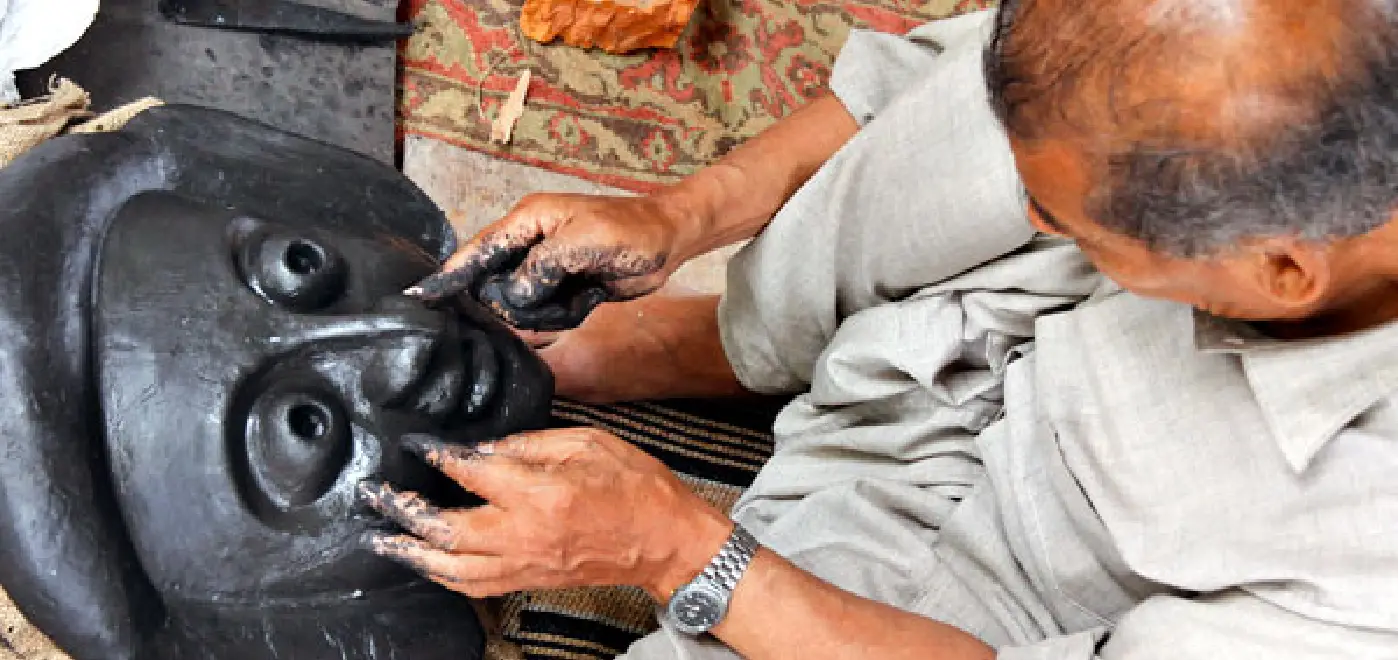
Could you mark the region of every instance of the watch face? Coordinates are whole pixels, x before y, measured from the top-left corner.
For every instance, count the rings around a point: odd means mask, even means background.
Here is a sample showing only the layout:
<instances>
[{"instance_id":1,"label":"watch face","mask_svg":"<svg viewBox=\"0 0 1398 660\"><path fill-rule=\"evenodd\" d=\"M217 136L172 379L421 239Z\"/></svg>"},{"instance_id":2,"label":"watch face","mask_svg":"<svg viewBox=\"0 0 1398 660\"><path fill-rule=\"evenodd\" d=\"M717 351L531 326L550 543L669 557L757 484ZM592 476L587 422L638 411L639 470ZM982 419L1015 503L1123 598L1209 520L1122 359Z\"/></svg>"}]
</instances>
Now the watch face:
<instances>
[{"instance_id":1,"label":"watch face","mask_svg":"<svg viewBox=\"0 0 1398 660\"><path fill-rule=\"evenodd\" d=\"M726 608L726 599L724 593L711 585L703 584L691 584L681 589L672 600L668 607L670 617L675 626L683 632L690 634L702 633L717 625L724 615Z\"/></svg>"}]
</instances>

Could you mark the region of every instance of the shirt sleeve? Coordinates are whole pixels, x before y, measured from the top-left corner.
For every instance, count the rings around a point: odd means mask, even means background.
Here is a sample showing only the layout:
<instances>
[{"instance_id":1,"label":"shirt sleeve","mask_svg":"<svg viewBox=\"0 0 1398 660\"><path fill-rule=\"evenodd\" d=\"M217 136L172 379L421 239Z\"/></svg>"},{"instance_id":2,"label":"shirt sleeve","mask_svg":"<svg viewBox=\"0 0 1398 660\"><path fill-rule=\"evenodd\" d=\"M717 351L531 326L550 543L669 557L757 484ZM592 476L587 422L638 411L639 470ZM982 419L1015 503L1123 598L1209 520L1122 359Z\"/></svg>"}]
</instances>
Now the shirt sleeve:
<instances>
[{"instance_id":1,"label":"shirt sleeve","mask_svg":"<svg viewBox=\"0 0 1398 660\"><path fill-rule=\"evenodd\" d=\"M890 104L894 98L907 91L937 66L938 55L949 49L983 49L992 9L925 24L902 36L863 30L853 31L837 58L830 82L830 88L861 125L865 125Z\"/></svg>"},{"instance_id":2,"label":"shirt sleeve","mask_svg":"<svg viewBox=\"0 0 1398 660\"><path fill-rule=\"evenodd\" d=\"M989 487L979 446L984 442L1007 442L1008 425L995 423L1002 413L1004 384L1013 366L1020 379L1031 371L1017 358L1034 333L1035 320L1044 313L1070 306L1090 295L1102 280L1075 245L1059 239L1042 238L1018 252L921 291L905 300L868 308L846 319L822 354L809 390L788 404L774 426L777 450L735 507L733 518L751 530L765 545L808 572L847 591L946 622L988 641L1037 640L1060 633L1013 557L999 520L995 490Z\"/></svg>"},{"instance_id":3,"label":"shirt sleeve","mask_svg":"<svg viewBox=\"0 0 1398 660\"><path fill-rule=\"evenodd\" d=\"M1101 660L1196 660L1226 658L1233 660L1317 660L1339 658L1391 658L1398 647L1398 632L1361 629L1311 618L1281 607L1241 589L1232 589L1193 599L1163 595L1149 599L1126 614L1099 651Z\"/></svg>"},{"instance_id":4,"label":"shirt sleeve","mask_svg":"<svg viewBox=\"0 0 1398 660\"><path fill-rule=\"evenodd\" d=\"M847 102L865 107L879 116L856 135L791 198L764 231L732 258L718 320L726 355L740 381L751 390L771 394L801 392L810 384L815 363L843 320L863 310L907 296L1020 248L1035 234L1025 215L1021 187L1007 140L990 107L981 61L989 17L982 11L920 28L924 33L953 35L936 49L897 37L861 36L848 55L860 64L845 63L840 78L861 86L858 98L846 84ZM907 53L902 62L920 61L925 71L908 78L910 85L884 85L912 64L889 64L873 54L881 49Z\"/></svg>"},{"instance_id":5,"label":"shirt sleeve","mask_svg":"<svg viewBox=\"0 0 1398 660\"><path fill-rule=\"evenodd\" d=\"M1300 615L1241 589L1231 589L1197 598L1163 595L1152 597L1127 613L1103 642L1102 631L1092 631L1052 638L1036 644L999 649L999 660L1165 660L1326 660L1335 658L1360 659L1391 658L1398 647L1398 632L1355 628Z\"/></svg>"}]
</instances>

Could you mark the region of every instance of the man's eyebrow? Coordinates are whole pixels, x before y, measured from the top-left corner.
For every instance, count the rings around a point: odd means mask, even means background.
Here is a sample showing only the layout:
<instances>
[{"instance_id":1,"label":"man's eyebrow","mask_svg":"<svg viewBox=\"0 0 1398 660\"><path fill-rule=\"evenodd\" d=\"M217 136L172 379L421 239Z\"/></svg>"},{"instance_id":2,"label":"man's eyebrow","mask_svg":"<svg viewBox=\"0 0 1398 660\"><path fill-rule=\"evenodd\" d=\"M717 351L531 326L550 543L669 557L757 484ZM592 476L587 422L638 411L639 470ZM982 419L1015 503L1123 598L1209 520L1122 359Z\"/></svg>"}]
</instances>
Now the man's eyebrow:
<instances>
[{"instance_id":1,"label":"man's eyebrow","mask_svg":"<svg viewBox=\"0 0 1398 660\"><path fill-rule=\"evenodd\" d=\"M1028 204L1040 218L1043 223L1056 232L1067 235L1068 233L1061 222L1041 205L1038 202L1032 195L1026 195Z\"/></svg>"}]
</instances>

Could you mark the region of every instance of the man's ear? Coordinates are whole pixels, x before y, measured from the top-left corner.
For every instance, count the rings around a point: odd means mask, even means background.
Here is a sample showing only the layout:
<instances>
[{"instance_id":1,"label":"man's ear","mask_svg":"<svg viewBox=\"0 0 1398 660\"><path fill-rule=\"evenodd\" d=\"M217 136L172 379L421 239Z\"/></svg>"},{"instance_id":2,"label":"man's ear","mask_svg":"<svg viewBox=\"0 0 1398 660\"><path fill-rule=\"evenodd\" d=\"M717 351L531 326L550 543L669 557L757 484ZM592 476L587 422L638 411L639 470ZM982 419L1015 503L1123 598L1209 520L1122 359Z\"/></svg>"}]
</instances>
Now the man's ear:
<instances>
[{"instance_id":1,"label":"man's ear","mask_svg":"<svg viewBox=\"0 0 1398 660\"><path fill-rule=\"evenodd\" d=\"M1269 239L1252 247L1248 261L1258 293L1281 308L1299 312L1315 309L1328 294L1334 276L1330 246L1317 242L1287 237Z\"/></svg>"}]
</instances>

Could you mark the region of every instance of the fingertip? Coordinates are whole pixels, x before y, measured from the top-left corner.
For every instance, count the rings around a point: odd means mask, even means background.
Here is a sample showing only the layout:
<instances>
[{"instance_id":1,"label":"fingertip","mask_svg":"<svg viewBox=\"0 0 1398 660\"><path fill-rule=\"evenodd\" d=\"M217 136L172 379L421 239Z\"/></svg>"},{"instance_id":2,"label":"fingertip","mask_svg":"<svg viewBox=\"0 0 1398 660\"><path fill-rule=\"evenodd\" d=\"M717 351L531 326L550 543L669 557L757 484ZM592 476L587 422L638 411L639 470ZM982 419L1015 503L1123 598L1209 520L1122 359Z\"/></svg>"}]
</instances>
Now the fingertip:
<instances>
[{"instance_id":1,"label":"fingertip","mask_svg":"<svg viewBox=\"0 0 1398 660\"><path fill-rule=\"evenodd\" d=\"M441 512L435 505L416 492L410 491L400 491L385 483L375 483L371 482L367 484L361 483L359 494L361 500L381 516L401 525L405 528L418 531L425 520L439 516Z\"/></svg>"},{"instance_id":2,"label":"fingertip","mask_svg":"<svg viewBox=\"0 0 1398 660\"><path fill-rule=\"evenodd\" d=\"M435 273L420 281L416 284L404 290L404 295L410 297L420 299L431 299L441 295L441 291L445 288L442 282L443 277L443 273Z\"/></svg>"},{"instance_id":3,"label":"fingertip","mask_svg":"<svg viewBox=\"0 0 1398 660\"><path fill-rule=\"evenodd\" d=\"M405 291L405 295L425 300L436 300L461 293L470 289L478 276L477 268L462 267L448 270L444 270L427 277Z\"/></svg>"},{"instance_id":4,"label":"fingertip","mask_svg":"<svg viewBox=\"0 0 1398 660\"><path fill-rule=\"evenodd\" d=\"M401 437L399 442L401 447L420 458L431 466L438 467L442 461L445 445L440 439L426 434L409 434Z\"/></svg>"},{"instance_id":5,"label":"fingertip","mask_svg":"<svg viewBox=\"0 0 1398 660\"><path fill-rule=\"evenodd\" d=\"M427 464L442 471L453 478L459 478L462 473L471 463L482 455L478 445L474 446L451 443L430 435L418 434L410 434L402 437L399 442L404 449L418 456Z\"/></svg>"},{"instance_id":6,"label":"fingertip","mask_svg":"<svg viewBox=\"0 0 1398 660\"><path fill-rule=\"evenodd\" d=\"M387 489L387 484L378 481L368 480L363 480L358 483L356 488L358 499L376 509L381 507L385 492Z\"/></svg>"},{"instance_id":7,"label":"fingertip","mask_svg":"<svg viewBox=\"0 0 1398 660\"><path fill-rule=\"evenodd\" d=\"M361 542L365 548L377 555L409 564L416 567L416 560L417 556L431 549L427 543L415 537L406 535L394 535L376 531L369 531L361 535Z\"/></svg>"},{"instance_id":8,"label":"fingertip","mask_svg":"<svg viewBox=\"0 0 1398 660\"><path fill-rule=\"evenodd\" d=\"M374 530L364 531L358 538L357 545L361 548L378 554L382 554L383 541L388 535L380 531Z\"/></svg>"}]
</instances>

